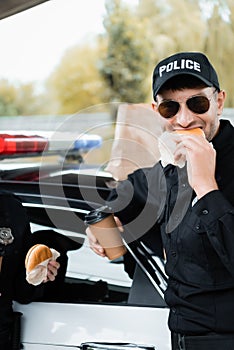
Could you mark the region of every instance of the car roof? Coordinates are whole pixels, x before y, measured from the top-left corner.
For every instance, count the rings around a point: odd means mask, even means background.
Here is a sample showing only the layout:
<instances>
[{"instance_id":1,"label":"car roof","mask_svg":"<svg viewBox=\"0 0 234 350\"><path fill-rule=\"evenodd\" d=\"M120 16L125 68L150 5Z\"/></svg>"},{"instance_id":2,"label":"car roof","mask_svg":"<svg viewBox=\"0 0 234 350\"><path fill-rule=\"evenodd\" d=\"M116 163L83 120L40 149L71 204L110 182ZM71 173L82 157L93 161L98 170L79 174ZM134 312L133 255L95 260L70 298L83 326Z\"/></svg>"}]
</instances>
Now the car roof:
<instances>
[{"instance_id":1,"label":"car roof","mask_svg":"<svg viewBox=\"0 0 234 350\"><path fill-rule=\"evenodd\" d=\"M1 0L0 3L0 19L4 19L5 18L23 11L33 7L49 0Z\"/></svg>"}]
</instances>

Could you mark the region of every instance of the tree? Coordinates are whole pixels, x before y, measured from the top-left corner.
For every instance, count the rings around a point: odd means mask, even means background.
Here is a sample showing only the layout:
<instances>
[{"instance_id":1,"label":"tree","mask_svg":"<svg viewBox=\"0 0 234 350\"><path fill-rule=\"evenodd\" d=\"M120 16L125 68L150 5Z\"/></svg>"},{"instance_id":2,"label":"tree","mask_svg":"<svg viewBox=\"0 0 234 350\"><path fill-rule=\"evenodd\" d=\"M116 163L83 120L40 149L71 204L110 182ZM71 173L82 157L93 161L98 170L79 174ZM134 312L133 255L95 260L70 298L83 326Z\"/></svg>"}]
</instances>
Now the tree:
<instances>
[{"instance_id":1,"label":"tree","mask_svg":"<svg viewBox=\"0 0 234 350\"><path fill-rule=\"evenodd\" d=\"M28 84L24 84L17 86L16 91L15 104L17 108L18 115L30 116L31 115L46 114L48 110L44 107L47 106L47 101L46 94L42 93L36 93L34 84L32 83L26 83Z\"/></svg>"},{"instance_id":2,"label":"tree","mask_svg":"<svg viewBox=\"0 0 234 350\"><path fill-rule=\"evenodd\" d=\"M106 56L103 60L100 69L101 73L109 87L109 101L127 102L132 103L145 101L149 91L149 85L146 79L148 76L148 69L150 50L149 41L145 39L144 26L144 21L140 22L133 10L131 10L119 0L108 0L106 3L107 14L104 20L104 24L106 31L107 49Z\"/></svg>"},{"instance_id":3,"label":"tree","mask_svg":"<svg viewBox=\"0 0 234 350\"><path fill-rule=\"evenodd\" d=\"M162 2L155 0L139 0L138 11L138 15L140 19L148 18L147 24L145 28L145 37L151 41L152 52L151 57L151 62L152 68L160 60L165 57L178 51L202 51L207 55L214 65L218 73L220 79L221 87L223 86L227 92L227 98L225 106L230 107L234 105L234 97L232 93L233 87L233 83L229 73L233 71L232 62L230 58L234 55L234 43L233 39L234 33L234 7L233 0L166 0Z\"/></svg>"},{"instance_id":4,"label":"tree","mask_svg":"<svg viewBox=\"0 0 234 350\"><path fill-rule=\"evenodd\" d=\"M105 34L97 39L92 46L88 44L76 47L67 52L49 80L47 97L49 97L53 103L55 113L74 113L82 109L98 104L108 102L152 102L151 83L152 71L157 62L164 57L179 51L203 51L214 64L219 74L222 85L227 89L229 97L226 106L230 106L234 103L232 95L232 82L229 75L232 70L230 57L234 54L233 29L233 0L166 0L162 1L152 0L139 0L137 6L130 7L124 0L106 0L106 15L104 19ZM229 23L224 17L229 17Z\"/></svg>"},{"instance_id":5,"label":"tree","mask_svg":"<svg viewBox=\"0 0 234 350\"><path fill-rule=\"evenodd\" d=\"M39 95L35 93L35 88L32 83L22 84L18 84L16 85L11 83L4 79L0 81L0 116L30 115L41 114L43 113L44 103L44 98L42 94Z\"/></svg>"},{"instance_id":6,"label":"tree","mask_svg":"<svg viewBox=\"0 0 234 350\"><path fill-rule=\"evenodd\" d=\"M73 114L83 109L100 103L105 102L106 90L105 84L100 76L98 68L99 58L102 53L103 47L102 39L95 41L93 46L87 44L80 46L73 47L65 53L59 65L52 74L47 83L48 92L56 107L56 113L63 114Z\"/></svg>"},{"instance_id":7,"label":"tree","mask_svg":"<svg viewBox=\"0 0 234 350\"><path fill-rule=\"evenodd\" d=\"M208 55L211 59L215 66L217 70L219 77L221 88L224 88L227 92L227 98L225 104L226 107L234 106L233 86L233 82L231 78L231 73L233 70L233 66L231 58L234 54L234 43L233 39L234 35L234 27L233 23L234 19L234 5L232 0L226 1L219 0L219 1L210 0L211 5L211 10L209 15L207 19L207 32L205 45L204 50Z\"/></svg>"},{"instance_id":8,"label":"tree","mask_svg":"<svg viewBox=\"0 0 234 350\"><path fill-rule=\"evenodd\" d=\"M16 92L16 88L7 81L7 80L4 79L0 81L0 116L8 116L17 115L18 113L17 107L15 102L17 93Z\"/></svg>"},{"instance_id":9,"label":"tree","mask_svg":"<svg viewBox=\"0 0 234 350\"><path fill-rule=\"evenodd\" d=\"M203 48L204 38L204 34L206 27L206 23L202 20L198 0L179 0L181 1L173 0L166 0L162 2L154 0L139 0L138 10L137 12L140 19L148 18L147 25L145 29L145 37L149 39L151 43L151 58L156 62L169 55L179 51L201 50Z\"/></svg>"}]
</instances>

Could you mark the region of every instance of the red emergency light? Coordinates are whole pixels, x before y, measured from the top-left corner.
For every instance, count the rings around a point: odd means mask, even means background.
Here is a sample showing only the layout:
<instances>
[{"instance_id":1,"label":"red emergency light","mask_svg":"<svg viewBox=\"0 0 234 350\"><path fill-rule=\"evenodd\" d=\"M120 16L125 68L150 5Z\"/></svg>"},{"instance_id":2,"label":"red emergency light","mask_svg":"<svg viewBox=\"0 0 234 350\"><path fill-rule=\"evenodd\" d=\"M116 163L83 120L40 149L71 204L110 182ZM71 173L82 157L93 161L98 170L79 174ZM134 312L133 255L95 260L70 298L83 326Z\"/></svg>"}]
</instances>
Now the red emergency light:
<instances>
[{"instance_id":1,"label":"red emergency light","mask_svg":"<svg viewBox=\"0 0 234 350\"><path fill-rule=\"evenodd\" d=\"M1 154L8 155L17 154L24 153L22 154L29 153L40 153L44 151L48 150L49 145L49 141L45 138L40 136L35 135L31 136L19 135L4 134L0 134L0 156Z\"/></svg>"}]
</instances>

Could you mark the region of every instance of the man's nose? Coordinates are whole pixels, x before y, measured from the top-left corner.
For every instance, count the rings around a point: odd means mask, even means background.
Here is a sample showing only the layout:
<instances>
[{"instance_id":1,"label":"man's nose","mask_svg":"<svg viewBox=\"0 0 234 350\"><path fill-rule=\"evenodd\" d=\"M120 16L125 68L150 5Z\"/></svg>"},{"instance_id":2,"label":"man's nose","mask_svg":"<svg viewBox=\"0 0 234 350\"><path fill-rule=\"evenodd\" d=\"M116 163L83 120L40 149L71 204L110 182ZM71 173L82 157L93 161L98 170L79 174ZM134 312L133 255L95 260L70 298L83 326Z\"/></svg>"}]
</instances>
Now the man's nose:
<instances>
[{"instance_id":1,"label":"man's nose","mask_svg":"<svg viewBox=\"0 0 234 350\"><path fill-rule=\"evenodd\" d=\"M178 124L184 128L188 127L193 121L194 117L192 112L190 111L185 103L184 103L180 105L180 108L176 116L176 120Z\"/></svg>"}]
</instances>

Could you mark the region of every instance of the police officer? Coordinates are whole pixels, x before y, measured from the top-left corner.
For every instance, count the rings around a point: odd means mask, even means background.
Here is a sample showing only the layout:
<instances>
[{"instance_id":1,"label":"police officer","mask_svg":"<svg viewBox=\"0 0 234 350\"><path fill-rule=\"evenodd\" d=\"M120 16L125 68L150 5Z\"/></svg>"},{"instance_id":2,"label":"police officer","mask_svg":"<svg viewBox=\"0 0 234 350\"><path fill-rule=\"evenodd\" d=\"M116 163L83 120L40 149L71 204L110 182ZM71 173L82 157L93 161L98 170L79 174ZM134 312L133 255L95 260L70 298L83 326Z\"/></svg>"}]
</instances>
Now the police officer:
<instances>
[{"instance_id":1,"label":"police officer","mask_svg":"<svg viewBox=\"0 0 234 350\"><path fill-rule=\"evenodd\" d=\"M220 118L223 110L226 93L220 87L216 71L206 56L199 52L180 52L166 58L157 64L153 73L153 108L165 122L166 129L172 136L174 131L189 130L200 128L206 137L193 135L174 136L175 146L172 164L162 164L161 160L153 168L140 169L129 175L127 180L120 182L117 188L112 191L107 204L123 224L124 231L130 233L125 239L137 239L148 232L152 232L152 239L159 242L161 240L166 253L166 272L169 278L165 299L170 309L168 324L172 335L172 349L227 350L234 350L234 325L233 321L234 307L234 177L234 129L230 122ZM87 233L89 237L91 248L100 255L106 255L88 228ZM177 166L180 159L185 159L185 165Z\"/></svg>"},{"instance_id":2,"label":"police officer","mask_svg":"<svg viewBox=\"0 0 234 350\"><path fill-rule=\"evenodd\" d=\"M12 337L13 316L12 301L16 300L22 303L27 303L42 296L44 285L36 286L28 284L25 278L26 274L24 264L26 255L28 250L32 245L32 236L29 223L26 212L18 198L9 192L0 192L0 349L5 350L10 350L12 342L11 335ZM47 281L54 281L59 267L59 263L55 261L51 261L48 266L48 270Z\"/></svg>"}]
</instances>

